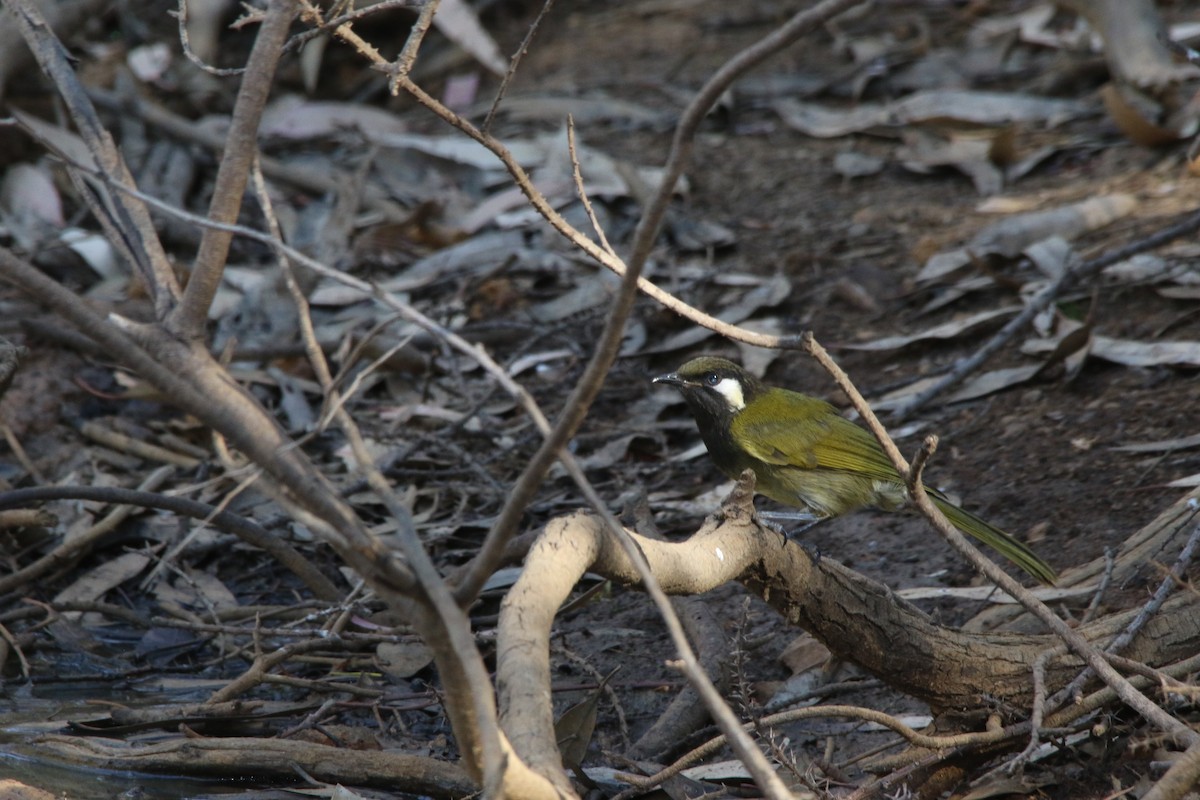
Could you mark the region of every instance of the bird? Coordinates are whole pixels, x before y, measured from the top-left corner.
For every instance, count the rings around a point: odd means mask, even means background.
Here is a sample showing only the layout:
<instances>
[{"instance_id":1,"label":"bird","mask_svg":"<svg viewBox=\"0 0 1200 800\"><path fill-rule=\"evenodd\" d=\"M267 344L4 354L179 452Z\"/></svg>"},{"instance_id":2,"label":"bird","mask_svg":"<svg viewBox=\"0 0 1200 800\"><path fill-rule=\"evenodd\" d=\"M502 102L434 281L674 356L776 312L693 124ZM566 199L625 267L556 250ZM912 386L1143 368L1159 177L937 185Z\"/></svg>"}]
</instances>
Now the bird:
<instances>
[{"instance_id":1,"label":"bird","mask_svg":"<svg viewBox=\"0 0 1200 800\"><path fill-rule=\"evenodd\" d=\"M895 512L909 503L904 480L871 432L840 415L832 405L816 397L769 385L728 359L705 355L686 362L675 371L653 378L653 383L672 386L683 395L712 460L725 475L735 479L750 467L756 475L756 491L782 504L807 510L819 519L835 517L870 506ZM1040 582L1052 585L1058 576L1052 568L1021 541L950 501L941 491L926 487L929 497L955 527L997 551Z\"/></svg>"}]
</instances>

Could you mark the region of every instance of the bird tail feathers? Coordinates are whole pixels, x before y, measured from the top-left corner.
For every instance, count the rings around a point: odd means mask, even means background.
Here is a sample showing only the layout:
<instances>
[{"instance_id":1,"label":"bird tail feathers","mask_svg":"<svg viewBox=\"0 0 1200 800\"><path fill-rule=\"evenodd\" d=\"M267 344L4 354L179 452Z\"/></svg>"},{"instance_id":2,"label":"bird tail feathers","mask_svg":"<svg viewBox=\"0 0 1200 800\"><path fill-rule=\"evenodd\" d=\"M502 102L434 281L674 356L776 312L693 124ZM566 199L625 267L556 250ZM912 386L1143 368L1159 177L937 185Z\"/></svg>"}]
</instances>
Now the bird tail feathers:
<instances>
[{"instance_id":1,"label":"bird tail feathers","mask_svg":"<svg viewBox=\"0 0 1200 800\"><path fill-rule=\"evenodd\" d=\"M931 494L930 498L956 528L989 546L1010 560L1023 570L1044 584L1051 585L1055 583L1057 575L1053 568L1037 555L1027 546L1007 533L945 499Z\"/></svg>"}]
</instances>

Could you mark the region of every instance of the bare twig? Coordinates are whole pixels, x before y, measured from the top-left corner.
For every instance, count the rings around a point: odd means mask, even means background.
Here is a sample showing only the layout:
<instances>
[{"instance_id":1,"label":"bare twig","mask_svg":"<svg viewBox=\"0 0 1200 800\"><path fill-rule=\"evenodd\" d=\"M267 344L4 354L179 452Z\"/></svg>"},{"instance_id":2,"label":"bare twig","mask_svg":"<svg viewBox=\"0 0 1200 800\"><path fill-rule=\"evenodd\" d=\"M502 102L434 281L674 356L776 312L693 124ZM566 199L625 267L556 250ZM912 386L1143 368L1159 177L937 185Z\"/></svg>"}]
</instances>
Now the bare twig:
<instances>
[{"instance_id":1,"label":"bare twig","mask_svg":"<svg viewBox=\"0 0 1200 800\"><path fill-rule=\"evenodd\" d=\"M398 8L410 9L419 4L420 0L381 0L363 8L346 10L343 4L343 12L327 20L319 13L315 14L311 12L320 10L313 6L307 7L303 13L303 20L313 26L310 30L299 33L291 38L285 48L286 52L293 51L312 39L316 38L339 26L355 22L370 16Z\"/></svg>"},{"instance_id":2,"label":"bare twig","mask_svg":"<svg viewBox=\"0 0 1200 800\"><path fill-rule=\"evenodd\" d=\"M1194 558L1197 547L1200 546L1200 525L1196 525L1175 563L1165 576L1154 594L1125 629L1103 650L1107 655L1118 654L1128 646L1151 618L1161 607L1175 586L1177 580L1182 580L1188 566ZM1094 673L1089 667L1083 671L1065 687L1051 697L1048 703L1052 708L1067 702L1077 693Z\"/></svg>"},{"instance_id":3,"label":"bare twig","mask_svg":"<svg viewBox=\"0 0 1200 800\"><path fill-rule=\"evenodd\" d=\"M341 642L337 636L323 636L283 645L265 654L261 652L256 653L250 665L239 676L223 686L209 697L205 704L210 705L230 701L244 694L266 680L269 671L278 665L309 651L338 646Z\"/></svg>"},{"instance_id":4,"label":"bare twig","mask_svg":"<svg viewBox=\"0 0 1200 800\"><path fill-rule=\"evenodd\" d=\"M1197 548L1200 544L1200 525L1196 525L1172 567L1163 578L1151 599L1145 604L1131 623L1106 649L1109 653L1119 653L1128 646L1153 615L1157 614L1169 595L1174 589L1178 581L1182 580L1195 556Z\"/></svg>"},{"instance_id":5,"label":"bare twig","mask_svg":"<svg viewBox=\"0 0 1200 800\"><path fill-rule=\"evenodd\" d=\"M1033 757L1041 743L1041 736L1046 709L1046 667L1050 659L1061 655L1065 652L1065 645L1041 653L1032 666L1033 698L1029 723L1030 731L1029 740L1025 748L1005 765L999 768L1011 775L1015 774Z\"/></svg>"},{"instance_id":6,"label":"bare twig","mask_svg":"<svg viewBox=\"0 0 1200 800\"><path fill-rule=\"evenodd\" d=\"M833 717L854 719L874 723L892 730L913 746L938 751L961 747L995 744L1018 736L1028 723L1023 723L994 730L972 733L941 736L933 736L916 731L892 715L869 708L847 705L822 705L796 709L769 715L743 726L747 731L756 726L774 726L802 720ZM689 766L718 751L726 745L726 737L722 735L711 739L680 757L669 766L652 775L644 777L621 776L634 786L615 796L612 800L629 800L677 775Z\"/></svg>"},{"instance_id":7,"label":"bare twig","mask_svg":"<svg viewBox=\"0 0 1200 800\"><path fill-rule=\"evenodd\" d=\"M569 115L567 121L568 150L572 166L573 178L578 195L601 246L608 253L616 258L616 253L608 240L605 232L596 215L586 191L577 152L574 119Z\"/></svg>"},{"instance_id":8,"label":"bare twig","mask_svg":"<svg viewBox=\"0 0 1200 800\"><path fill-rule=\"evenodd\" d=\"M565 405L551 435L547 437L518 480L476 558L479 567L471 569L456 592L460 602L471 602L493 569L508 540L514 535L519 519L554 459L578 429L619 351L626 323L638 289L658 297L669 296L640 276L660 228L676 184L690 158L694 136L710 107L736 78L836 13L857 4L851 0L828 0L794 17L784 26L732 58L708 80L689 105L677 127L662 181L656 194L645 210L636 230L628 263L624 264L572 227L541 197L506 148L451 112L403 75L399 85L439 116L497 153L533 205L557 230L603 265L622 275L622 281L593 355ZM759 338L752 343L777 347L784 341L776 337L746 337L739 331L738 339ZM730 327L704 314L712 324Z\"/></svg>"},{"instance_id":9,"label":"bare twig","mask_svg":"<svg viewBox=\"0 0 1200 800\"><path fill-rule=\"evenodd\" d=\"M509 65L498 89L492 104L481 127L483 133L490 133L491 125L510 84L514 77L522 59L528 52L529 47L543 20L547 16L554 4L554 0L544 0L542 6L537 15L530 24L522 41L517 50L510 59Z\"/></svg>"},{"instance_id":10,"label":"bare twig","mask_svg":"<svg viewBox=\"0 0 1200 800\"><path fill-rule=\"evenodd\" d=\"M13 284L37 299L101 345L179 404L217 431L225 432L241 449L265 467L277 484L267 487L310 527L337 547L348 548L352 540L366 552L376 552L361 523L304 458L288 448L288 439L253 400L231 383L202 350L180 350L176 341L153 335L134 337L127 330L137 328L113 314L106 320L74 293L0 246L0 279ZM403 587L407 582L402 565L385 559L392 584ZM353 561L357 554L345 549L344 554Z\"/></svg>"},{"instance_id":11,"label":"bare twig","mask_svg":"<svg viewBox=\"0 0 1200 800\"><path fill-rule=\"evenodd\" d=\"M562 464L572 476L597 514L604 520L609 532L616 540L638 572L643 588L651 598L664 622L680 660L680 670L696 690L718 726L723 732L737 756L750 773L759 789L775 800L790 798L791 794L720 694L689 643L677 615L640 548L612 513L607 505L591 485L573 455L564 449L559 455ZM752 508L753 472L747 469L737 491Z\"/></svg>"},{"instance_id":12,"label":"bare twig","mask_svg":"<svg viewBox=\"0 0 1200 800\"><path fill-rule=\"evenodd\" d=\"M16 654L20 667L21 675L28 681L30 677L30 672L29 663L21 647L19 642L5 626L0 623L0 638L6 647L11 648L12 652Z\"/></svg>"},{"instance_id":13,"label":"bare twig","mask_svg":"<svg viewBox=\"0 0 1200 800\"><path fill-rule=\"evenodd\" d=\"M493 793L535 796L552 793L550 782L527 769L518 759L510 758L511 750L499 728L495 700L486 666L474 642L470 622L451 594L421 542L411 511L400 499L375 464L357 425L346 411L313 327L308 302L298 283L287 255L277 246L277 259L299 316L301 336L310 363L326 395L328 406L356 456L358 467L397 523L400 548L415 576L420 591L414 599L415 621L438 663L446 693L454 698L446 706L462 749L467 753L467 766ZM281 233L260 168L255 160L252 173L254 188L275 243L282 244Z\"/></svg>"},{"instance_id":14,"label":"bare twig","mask_svg":"<svg viewBox=\"0 0 1200 800\"><path fill-rule=\"evenodd\" d=\"M187 29L188 11L186 0L178 0L177 7L174 13L177 19L178 33L181 47L185 55L196 67L209 74L219 77L230 77L245 73L246 67L227 69L217 68L206 62L192 49Z\"/></svg>"},{"instance_id":15,"label":"bare twig","mask_svg":"<svg viewBox=\"0 0 1200 800\"><path fill-rule=\"evenodd\" d=\"M419 15L412 28L406 41L405 45L395 63L396 74L407 76L413 67L420 47L431 25L439 4L441 0L425 0Z\"/></svg>"},{"instance_id":16,"label":"bare twig","mask_svg":"<svg viewBox=\"0 0 1200 800\"><path fill-rule=\"evenodd\" d=\"M219 154L224 150L226 140L223 134L207 129L143 97L133 95L123 96L93 87L88 87L88 96L101 107L119 113L136 115L146 123L183 142L195 142ZM317 194L336 194L345 184L349 174L336 167L315 168L299 164L287 163L271 156L258 155L263 172L269 177ZM381 191L367 186L362 199L364 204L391 219L398 219L407 215Z\"/></svg>"},{"instance_id":17,"label":"bare twig","mask_svg":"<svg viewBox=\"0 0 1200 800\"><path fill-rule=\"evenodd\" d=\"M18 462L35 483L45 485L49 482L37 466L29 457L16 434L8 424L0 422L0 432Z\"/></svg>"},{"instance_id":18,"label":"bare twig","mask_svg":"<svg viewBox=\"0 0 1200 800\"><path fill-rule=\"evenodd\" d=\"M225 147L213 188L213 198L208 215L213 221L233 223L238 218L247 180L256 151L257 132L280 54L297 7L294 0L269 0L266 13L249 57L234 109ZM206 227L181 303L163 321L169 331L185 341L199 340L204 334L208 312L221 281L232 236L225 231Z\"/></svg>"},{"instance_id":19,"label":"bare twig","mask_svg":"<svg viewBox=\"0 0 1200 800\"><path fill-rule=\"evenodd\" d=\"M506 545L515 533L517 523L550 465L582 421L618 351L636 291L640 289L672 309L732 338L765 347L795 345L799 340L762 335L730 326L681 302L640 276L679 178L690 157L693 137L711 106L737 77L837 13L858 3L851 0L829 0L798 14L775 32L731 59L706 83L685 112L676 131L662 183L638 225L628 265L588 239L563 219L534 187L523 169L501 143L469 123L416 85L402 68L388 63L347 25L338 26L335 33L390 73L393 92L402 88L437 116L495 152L533 205L557 231L601 264L622 276L622 282L594 353L553 430L530 461L514 487L456 593L460 603L470 603L494 569Z\"/></svg>"},{"instance_id":20,"label":"bare twig","mask_svg":"<svg viewBox=\"0 0 1200 800\"><path fill-rule=\"evenodd\" d=\"M0 578L0 593L11 591L46 574L74 556L85 553L100 539L110 533L134 512L134 506L120 505L82 533L61 542L50 552L23 568ZM8 502L0 504L0 508L11 507L37 501L32 498L54 498L53 492L61 487L39 487L8 492L2 495ZM171 467L160 467L144 479L139 488L148 493L159 487L172 473ZM108 492L121 491L109 488Z\"/></svg>"},{"instance_id":21,"label":"bare twig","mask_svg":"<svg viewBox=\"0 0 1200 800\"><path fill-rule=\"evenodd\" d=\"M94 162L93 167L104 185L111 182L133 184L133 179L111 136L101 122L71 64L71 58L47 25L35 3L30 0L9 0L8 4L25 40L43 72L53 80ZM110 230L115 245L123 250L140 271L152 294L156 313L161 316L167 312L179 296L180 288L146 209L137 203L125 202L125 198L111 197L112 207L97 214L102 221L114 216L114 228ZM89 192L83 195L92 202Z\"/></svg>"},{"instance_id":22,"label":"bare twig","mask_svg":"<svg viewBox=\"0 0 1200 800\"><path fill-rule=\"evenodd\" d=\"M15 528L29 528L36 527L49 528L54 526L57 522L56 515L44 509L12 509L5 511L0 511L0 531Z\"/></svg>"},{"instance_id":23,"label":"bare twig","mask_svg":"<svg viewBox=\"0 0 1200 800\"><path fill-rule=\"evenodd\" d=\"M926 465L937 449L939 441L937 435L929 435L923 441L922 446L914 457L912 464L907 474L906 484L911 492L915 485L922 484L922 476Z\"/></svg>"},{"instance_id":24,"label":"bare twig","mask_svg":"<svg viewBox=\"0 0 1200 800\"><path fill-rule=\"evenodd\" d=\"M94 421L90 420L79 425L78 430L86 438L118 452L125 452L145 460L156 461L187 469L193 469L201 463L199 459L189 455L179 453L160 446L149 443L104 426Z\"/></svg>"},{"instance_id":25,"label":"bare twig","mask_svg":"<svg viewBox=\"0 0 1200 800\"><path fill-rule=\"evenodd\" d=\"M1114 548L1106 547L1104 552L1105 566L1089 604L1080 618L1080 623L1085 623L1094 619L1100 608L1103 600L1111 583L1116 564Z\"/></svg>"},{"instance_id":26,"label":"bare twig","mask_svg":"<svg viewBox=\"0 0 1200 800\"><path fill-rule=\"evenodd\" d=\"M233 382L196 340L184 341L154 325L139 325L112 313L106 319L70 291L6 249L0 247L0 278L21 288L68 321L209 426L224 433L240 449L265 468L274 481L264 487L297 515L297 519L335 546L350 563L357 563L380 579L375 588L385 593L402 590L411 583L404 567L366 534L366 528L307 459L289 446L287 436L253 398ZM46 71L73 105L70 109L79 126L91 130L84 138L92 157L102 166L111 162L112 183L132 184L108 133L99 125L61 46L43 27L32 23L22 29L28 41L38 49ZM130 249L144 254L162 253L144 203L121 203L130 222L122 222L119 233L139 245ZM156 315L163 320L170 314L178 296L170 264L161 255L161 271L156 257L142 270L155 298ZM114 195L114 205L122 199Z\"/></svg>"},{"instance_id":27,"label":"bare twig","mask_svg":"<svg viewBox=\"0 0 1200 800\"><path fill-rule=\"evenodd\" d=\"M1114 690L1106 685L1088 695L1078 697L1058 710L1048 713L1047 717L1051 725L1063 725L1082 718L1099 710L1107 708L1120 699ZM1155 671L1156 675L1152 678L1136 674L1130 681L1140 687L1148 687L1162 688L1162 674L1172 678L1191 677L1200 666L1200 656L1192 656L1170 664ZM1117 665L1123 660L1118 657L1105 656Z\"/></svg>"},{"instance_id":28,"label":"bare twig","mask_svg":"<svg viewBox=\"0 0 1200 800\"><path fill-rule=\"evenodd\" d=\"M741 51L726 62L713 74L685 109L674 134L661 185L646 207L635 231L628 261L638 271L647 259L656 240L676 185L691 158L695 134L708 112L737 78L788 46L832 17L860 4L860 0L825 0L815 6L796 13L785 23L770 34Z\"/></svg>"}]
</instances>

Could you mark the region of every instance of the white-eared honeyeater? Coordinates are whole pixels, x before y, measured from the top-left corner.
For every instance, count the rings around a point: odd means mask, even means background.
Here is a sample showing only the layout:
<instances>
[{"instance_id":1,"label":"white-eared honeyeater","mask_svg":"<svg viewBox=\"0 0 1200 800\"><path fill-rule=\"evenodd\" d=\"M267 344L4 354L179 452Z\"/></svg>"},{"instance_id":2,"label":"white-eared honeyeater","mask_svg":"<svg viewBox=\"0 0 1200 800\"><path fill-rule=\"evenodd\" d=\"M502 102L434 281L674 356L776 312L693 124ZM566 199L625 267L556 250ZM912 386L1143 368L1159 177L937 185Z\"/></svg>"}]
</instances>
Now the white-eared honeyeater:
<instances>
[{"instance_id":1,"label":"white-eared honeyeater","mask_svg":"<svg viewBox=\"0 0 1200 800\"><path fill-rule=\"evenodd\" d=\"M897 511L908 502L903 480L871 432L840 416L832 405L814 397L768 385L727 359L703 356L686 362L677 371L654 378L654 382L674 386L684 396L712 459L725 475L735 478L748 467L755 471L757 492L786 505L805 508L820 518L833 517L868 506ZM1057 578L1054 570L1028 547L1005 532L950 502L940 491L926 487L929 496L955 527L996 550L1039 581L1050 584Z\"/></svg>"}]
</instances>

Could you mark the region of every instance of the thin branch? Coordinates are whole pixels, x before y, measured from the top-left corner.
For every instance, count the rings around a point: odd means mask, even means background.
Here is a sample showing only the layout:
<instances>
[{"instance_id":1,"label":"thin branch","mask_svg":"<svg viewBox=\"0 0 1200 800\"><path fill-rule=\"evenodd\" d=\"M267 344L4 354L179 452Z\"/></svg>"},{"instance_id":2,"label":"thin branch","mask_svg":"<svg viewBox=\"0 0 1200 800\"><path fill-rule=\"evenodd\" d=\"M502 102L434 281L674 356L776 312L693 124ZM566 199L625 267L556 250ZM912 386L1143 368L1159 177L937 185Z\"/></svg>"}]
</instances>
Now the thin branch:
<instances>
[{"instance_id":1,"label":"thin branch","mask_svg":"<svg viewBox=\"0 0 1200 800\"><path fill-rule=\"evenodd\" d=\"M1088 606L1080 617L1080 623L1087 623L1096 617L1110 585L1115 571L1116 561L1114 548L1106 547L1104 552L1105 566Z\"/></svg>"},{"instance_id":2,"label":"thin branch","mask_svg":"<svg viewBox=\"0 0 1200 800\"><path fill-rule=\"evenodd\" d=\"M847 705L820 705L790 710L766 716L757 721L744 724L746 731L758 726L775 726L803 720L833 717L854 719L874 723L891 730L915 747L939 751L970 746L982 746L1000 743L1021 735L1028 723L1021 723L1003 728L973 733L939 736L928 735L915 730L892 715L869 708ZM723 734L709 740L680 757L669 766L650 776L642 777L622 776L632 787L614 796L613 800L631 800L680 773L689 766L718 751L728 743Z\"/></svg>"},{"instance_id":3,"label":"thin branch","mask_svg":"<svg viewBox=\"0 0 1200 800\"><path fill-rule=\"evenodd\" d=\"M188 15L187 0L178 0L177 7L174 15L177 19L178 35L183 52L190 62L204 72L217 77L232 77L242 74L246 71L245 67L228 69L218 68L207 63L192 49L187 29Z\"/></svg>"},{"instance_id":4,"label":"thin branch","mask_svg":"<svg viewBox=\"0 0 1200 800\"><path fill-rule=\"evenodd\" d=\"M402 89L444 121L462 131L497 155L535 208L556 230L602 265L622 276L622 282L596 349L556 425L523 472L456 593L460 603L470 603L493 569L548 468L582 421L618 351L636 290L641 290L678 313L731 338L765 347L797 346L799 339L767 336L733 327L686 305L639 275L648 257L680 175L690 159L692 140L709 109L738 76L788 45L835 14L858 4L852 0L829 0L796 15L781 28L728 61L702 88L679 121L660 189L646 209L635 234L632 253L628 266L588 239L562 218L533 186L524 170L501 143L469 123L419 87L403 70L387 62L346 24L335 28L337 34L390 74L393 92Z\"/></svg>"},{"instance_id":5,"label":"thin branch","mask_svg":"<svg viewBox=\"0 0 1200 800\"><path fill-rule=\"evenodd\" d=\"M370 536L352 510L340 500L326 479L300 454L294 451L283 432L248 393L232 382L207 353L197 347L184 345L156 328L135 325L114 314L104 318L72 292L8 250L0 246L0 280L14 284L78 328L184 408L217 431L223 432L272 476L274 482L264 487L304 524L335 546L347 560L365 567L369 559L380 580L390 590L402 592L412 583L404 567Z\"/></svg>"},{"instance_id":6,"label":"thin branch","mask_svg":"<svg viewBox=\"0 0 1200 800\"><path fill-rule=\"evenodd\" d=\"M1078 697L1058 710L1048 713L1049 724L1056 726L1067 724L1100 710L1108 708L1119 698L1116 692L1109 686L1104 686L1088 695ZM1155 670L1156 676L1152 679L1144 676L1136 675L1131 681L1139 687L1162 687L1160 674L1173 678L1191 678L1200 666L1200 655L1183 659ZM1120 657L1105 656L1113 659L1115 663L1121 661Z\"/></svg>"},{"instance_id":7,"label":"thin branch","mask_svg":"<svg viewBox=\"0 0 1200 800\"><path fill-rule=\"evenodd\" d=\"M691 158L695 134L711 109L737 78L824 23L832 17L860 4L862 0L825 0L814 7L798 12L780 27L762 39L741 51L722 65L709 79L686 108L676 129L659 189L649 202L635 231L628 260L632 268L639 270L648 258L656 240L678 181ZM774 344L759 344L766 347L798 346L799 340L765 336Z\"/></svg>"},{"instance_id":8,"label":"thin branch","mask_svg":"<svg viewBox=\"0 0 1200 800\"><path fill-rule=\"evenodd\" d=\"M79 133L95 163L89 166L106 186L112 183L134 184L133 178L111 136L101 122L71 63L71 59L31 0L8 0L8 5L25 41L44 73L53 80ZM119 228L116 237L117 245L125 250L140 271L152 294L156 312L161 318L178 298L180 289L168 258L145 208L118 197L110 197L113 215Z\"/></svg>"},{"instance_id":9,"label":"thin branch","mask_svg":"<svg viewBox=\"0 0 1200 800\"><path fill-rule=\"evenodd\" d=\"M713 75L688 106L677 127L659 191L644 211L635 233L630 258L625 265L568 224L534 188L506 148L437 102L405 76L398 76L399 85L439 116L459 128L500 156L530 201L552 225L600 263L617 272L623 278L595 350L564 407L551 434L544 441L519 478L487 536L476 560L480 566L468 572L456 593L460 603L472 602L517 528L520 519L554 459L578 429L618 354L627 320L639 290L649 293L661 292L641 275L679 178L690 158L694 136L711 106L735 79L839 11L858 3L851 0L827 0L816 7L793 17L785 26L735 56ZM779 346L785 341L775 337L764 337L758 344Z\"/></svg>"},{"instance_id":10,"label":"thin branch","mask_svg":"<svg viewBox=\"0 0 1200 800\"><path fill-rule=\"evenodd\" d=\"M479 345L473 343L428 317L395 294L383 289L377 284L332 268L283 242L275 236L242 225L214 222L204 217L188 212L130 186L116 184L115 188L137 198L148 205L176 218L203 227L212 227L267 245L290 260L320 275L369 295L407 321L411 322L479 363L522 405L543 436L551 431L550 423L528 391L518 383ZM4 266L4 250L0 247L0 268ZM0 279L5 277L0 269Z\"/></svg>"},{"instance_id":11,"label":"thin branch","mask_svg":"<svg viewBox=\"0 0 1200 800\"><path fill-rule=\"evenodd\" d=\"M1118 654L1127 647L1150 619L1161 607L1175 586L1177 580L1182 580L1188 566L1194 558L1197 549L1200 545L1200 525L1196 525L1172 567L1164 577L1155 593L1123 631L1103 650L1107 654ZM1056 707L1068 702L1083 686L1094 673L1090 668L1084 670L1069 684L1049 699L1049 707ZM1191 506L1196 507L1194 499Z\"/></svg>"},{"instance_id":12,"label":"thin branch","mask_svg":"<svg viewBox=\"0 0 1200 800\"><path fill-rule=\"evenodd\" d=\"M537 15L530 24L522 41L517 50L510 59L509 65L498 89L492 104L481 127L483 133L489 133L495 116L522 59L528 52L529 47L539 28L541 23L548 14L553 6L555 0L544 0L543 4Z\"/></svg>"},{"instance_id":13,"label":"thin branch","mask_svg":"<svg viewBox=\"0 0 1200 800\"><path fill-rule=\"evenodd\" d=\"M589 197L586 192L576 145L574 118L568 114L567 127L568 151L572 166L573 179L577 194L602 248L611 255L616 257L616 252L609 242L605 232L596 215Z\"/></svg>"},{"instance_id":14,"label":"thin branch","mask_svg":"<svg viewBox=\"0 0 1200 800\"><path fill-rule=\"evenodd\" d=\"M110 533L133 513L133 505L119 505L83 532L59 543L54 549L23 568L0 578L0 593L10 592L56 569L73 557L87 552L90 547L100 539ZM52 492L57 487L38 487L4 493L0 497L9 498L15 497L23 498L23 503L34 502L33 498L54 498ZM160 467L143 480L139 488L143 491L154 491L174 472L171 467ZM12 507L18 503L10 502L0 507ZM111 492L119 490L107 489Z\"/></svg>"},{"instance_id":15,"label":"thin branch","mask_svg":"<svg viewBox=\"0 0 1200 800\"><path fill-rule=\"evenodd\" d=\"M447 108L408 78L402 76L398 82L401 87L446 123L458 129L496 155L534 208L561 235L600 265L623 277L628 267L622 260L606 252L566 221L534 186L528 174L504 145ZM764 334L726 323L687 304L640 275L637 279L638 289L670 310L729 339L765 348L799 348L800 336L782 337ZM372 58L383 70L390 66L370 45L344 24L335 30L338 36Z\"/></svg>"},{"instance_id":16,"label":"thin branch","mask_svg":"<svg viewBox=\"0 0 1200 800\"><path fill-rule=\"evenodd\" d=\"M213 151L218 157L223 151L227 140L221 133L209 130L145 98L134 95L121 95L92 87L88 89L88 96L101 107L119 114L136 115L146 123L183 142L197 143ZM268 177L285 182L304 191L319 194L336 194L350 178L348 173L339 168L327 165L317 168L282 161L260 153L258 157L263 170ZM368 185L361 200L365 205L393 220L407 217L405 213L381 191Z\"/></svg>"},{"instance_id":17,"label":"thin branch","mask_svg":"<svg viewBox=\"0 0 1200 800\"><path fill-rule=\"evenodd\" d=\"M311 29L293 36L285 47L286 53L297 49L309 41L323 35L339 26L351 23L379 13L398 8L411 9L422 0L378 0L380 1L364 8L353 9L327 20L323 20L319 10L313 6L306 6L303 15L304 21L312 25Z\"/></svg>"},{"instance_id":18,"label":"thin branch","mask_svg":"<svg viewBox=\"0 0 1200 800\"><path fill-rule=\"evenodd\" d=\"M923 483L922 478L923 472L927 464L936 451L939 441L937 435L929 435L923 441L922 446L914 457L906 478L906 484L911 493L914 487Z\"/></svg>"},{"instance_id":19,"label":"thin branch","mask_svg":"<svg viewBox=\"0 0 1200 800\"><path fill-rule=\"evenodd\" d=\"M1032 667L1033 699L1031 704L1030 729L1029 740L1025 748L1008 762L996 770L1002 770L1009 775L1014 775L1031 759L1041 745L1041 736L1046 710L1046 667L1051 659L1064 653L1066 646L1060 646L1039 654Z\"/></svg>"},{"instance_id":20,"label":"thin branch","mask_svg":"<svg viewBox=\"0 0 1200 800\"><path fill-rule=\"evenodd\" d=\"M1125 630L1105 650L1111 653L1119 653L1127 647L1148 622L1153 615L1157 614L1176 585L1178 581L1182 580L1195 556L1197 548L1200 544L1200 525L1196 525L1171 569L1166 574L1151 599L1140 609L1138 614Z\"/></svg>"},{"instance_id":21,"label":"thin branch","mask_svg":"<svg viewBox=\"0 0 1200 800\"><path fill-rule=\"evenodd\" d=\"M296 11L296 0L269 0L266 13L252 48L235 104L224 150L213 188L213 198L208 214L210 219L220 222L235 222L238 218L247 180L257 149L256 143L259 125L271 87L276 66ZM216 228L206 228L181 302L164 320L167 330L184 341L198 341L205 332L208 313L221 281L232 235Z\"/></svg>"},{"instance_id":22,"label":"thin branch","mask_svg":"<svg viewBox=\"0 0 1200 800\"><path fill-rule=\"evenodd\" d=\"M10 647L17 657L22 677L27 681L31 679L30 667L29 663L21 647L19 642L6 627L0 624L0 638Z\"/></svg>"},{"instance_id":23,"label":"thin branch","mask_svg":"<svg viewBox=\"0 0 1200 800\"><path fill-rule=\"evenodd\" d=\"M415 577L421 593L416 598L416 621L422 632L422 638L435 654L446 692L454 694L458 700L447 704L460 745L467 755L468 770L481 776L483 785L502 789L511 780L537 783L539 779L517 759L509 759L508 746L499 727L494 696L486 667L474 642L469 619L456 602L420 540L410 508L401 501L376 465L356 423L345 408L313 326L309 306L287 255L277 246L277 260L298 313L301 335L308 358L322 388L334 418L350 444L361 471L396 523L400 548ZM261 171L255 159L251 175L255 192L270 230L273 243L282 244L282 233ZM515 794L520 789L509 787Z\"/></svg>"},{"instance_id":24,"label":"thin branch","mask_svg":"<svg viewBox=\"0 0 1200 800\"><path fill-rule=\"evenodd\" d=\"M441 0L426 0L412 28L402 51L395 62L396 74L407 76L415 63L419 49L431 25Z\"/></svg>"}]
</instances>

